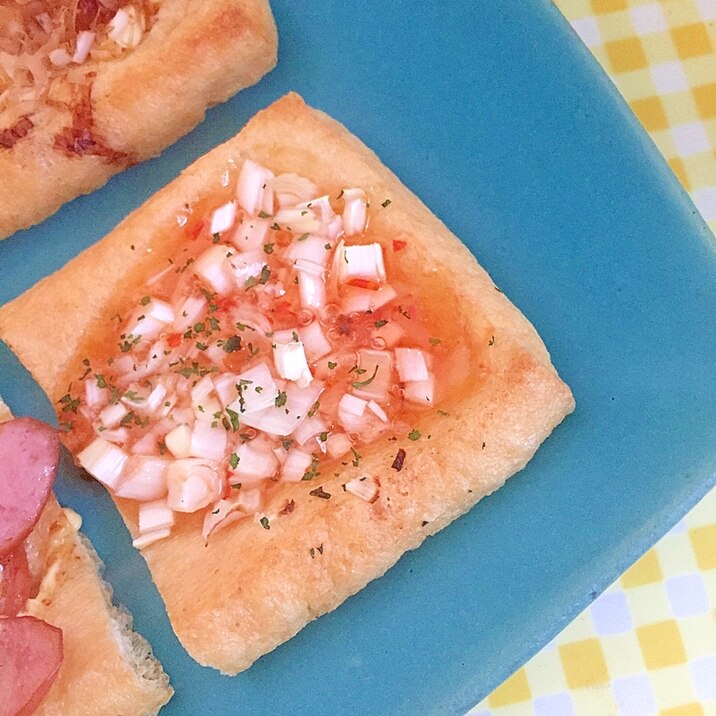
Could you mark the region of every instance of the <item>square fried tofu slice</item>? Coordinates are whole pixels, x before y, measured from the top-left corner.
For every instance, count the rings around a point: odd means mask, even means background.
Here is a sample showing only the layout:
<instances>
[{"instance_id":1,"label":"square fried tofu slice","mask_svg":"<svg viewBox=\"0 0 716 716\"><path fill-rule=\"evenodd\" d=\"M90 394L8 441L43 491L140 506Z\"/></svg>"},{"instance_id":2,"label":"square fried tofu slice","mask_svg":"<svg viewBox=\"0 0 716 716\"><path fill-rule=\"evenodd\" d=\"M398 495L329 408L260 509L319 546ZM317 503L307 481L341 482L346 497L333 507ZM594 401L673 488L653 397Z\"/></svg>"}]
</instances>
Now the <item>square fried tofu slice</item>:
<instances>
[{"instance_id":1,"label":"square fried tofu slice","mask_svg":"<svg viewBox=\"0 0 716 716\"><path fill-rule=\"evenodd\" d=\"M348 129L291 93L256 115L236 137L202 157L92 248L0 310L0 336L21 359L57 406L67 445L86 467L88 444L134 456L144 450L171 462L167 501L174 523L151 540L141 539L140 509L123 468L102 475L128 527L139 542L178 638L195 660L233 675L387 571L408 550L414 549L522 469L549 433L575 407L571 392L559 377L538 334L477 263L468 249ZM139 408L108 427L88 403L84 383L101 375L105 391L112 382L119 405L136 369L144 375L132 391L154 390L161 380L147 360L173 363L162 428L154 415L145 423ZM183 460L210 460L220 478L221 498L189 514L180 512L199 493L177 492ZM152 309L151 355L144 352L146 309ZM199 410L213 417L198 430ZM101 409L117 408L105 393ZM301 428L285 422L292 414ZM311 329L322 327L322 342Z\"/></svg>"}]
</instances>

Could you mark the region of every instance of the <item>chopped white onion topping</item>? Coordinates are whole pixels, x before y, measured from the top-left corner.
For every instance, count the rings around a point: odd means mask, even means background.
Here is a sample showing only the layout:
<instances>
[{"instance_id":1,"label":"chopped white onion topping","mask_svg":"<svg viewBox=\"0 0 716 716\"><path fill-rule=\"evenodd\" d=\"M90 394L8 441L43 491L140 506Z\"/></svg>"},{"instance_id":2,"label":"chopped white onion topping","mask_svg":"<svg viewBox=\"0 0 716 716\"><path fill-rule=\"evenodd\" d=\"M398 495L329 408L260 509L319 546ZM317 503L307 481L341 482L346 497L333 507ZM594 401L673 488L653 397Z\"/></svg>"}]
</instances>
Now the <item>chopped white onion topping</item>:
<instances>
[{"instance_id":1,"label":"chopped white onion topping","mask_svg":"<svg viewBox=\"0 0 716 716\"><path fill-rule=\"evenodd\" d=\"M146 363L130 366L131 371L130 376L132 380L140 380L145 377L160 370L164 367L171 361L176 359L176 353L168 350L168 347L164 339L160 339L151 346L148 352Z\"/></svg>"},{"instance_id":2,"label":"chopped white onion topping","mask_svg":"<svg viewBox=\"0 0 716 716\"><path fill-rule=\"evenodd\" d=\"M270 333L272 329L271 323L258 307L250 305L240 305L232 315L233 319L252 328L257 331L266 334Z\"/></svg>"},{"instance_id":3,"label":"chopped white onion topping","mask_svg":"<svg viewBox=\"0 0 716 716\"><path fill-rule=\"evenodd\" d=\"M382 246L378 243L360 245L342 246L342 257L338 264L340 271L341 278L345 283L355 279L361 279L381 283L386 280L386 276L384 264Z\"/></svg>"},{"instance_id":4,"label":"chopped white onion topping","mask_svg":"<svg viewBox=\"0 0 716 716\"><path fill-rule=\"evenodd\" d=\"M308 200L317 193L317 188L314 183L305 177L291 173L287 173L276 176L273 184L274 190L279 207L287 207L295 205Z\"/></svg>"},{"instance_id":5,"label":"chopped white onion topping","mask_svg":"<svg viewBox=\"0 0 716 716\"><path fill-rule=\"evenodd\" d=\"M171 528L165 528L144 534L143 534L134 539L132 544L135 549L141 550L153 543L166 538L171 534Z\"/></svg>"},{"instance_id":6,"label":"chopped white onion topping","mask_svg":"<svg viewBox=\"0 0 716 716\"><path fill-rule=\"evenodd\" d=\"M352 443L349 437L343 433L333 433L327 438L326 445L328 454L333 458L338 458L349 452L352 446Z\"/></svg>"},{"instance_id":7,"label":"chopped white onion topping","mask_svg":"<svg viewBox=\"0 0 716 716\"><path fill-rule=\"evenodd\" d=\"M339 403L339 412L357 417L361 417L364 413L365 409L367 405L367 401L350 394L344 394Z\"/></svg>"},{"instance_id":8,"label":"chopped white onion topping","mask_svg":"<svg viewBox=\"0 0 716 716\"><path fill-rule=\"evenodd\" d=\"M212 343L203 353L214 364L219 366L223 365L223 363L226 353L223 348L223 345L217 341Z\"/></svg>"},{"instance_id":9,"label":"chopped white onion topping","mask_svg":"<svg viewBox=\"0 0 716 716\"><path fill-rule=\"evenodd\" d=\"M353 393L359 397L380 400L386 398L392 382L392 356L390 352L370 349L360 349L358 364L362 373L356 376L353 382Z\"/></svg>"},{"instance_id":10,"label":"chopped white onion topping","mask_svg":"<svg viewBox=\"0 0 716 716\"><path fill-rule=\"evenodd\" d=\"M405 399L411 402L425 405L429 405L433 403L434 399L435 379L433 374L429 372L427 381L415 381L406 383L404 389L404 395Z\"/></svg>"},{"instance_id":11,"label":"chopped white onion topping","mask_svg":"<svg viewBox=\"0 0 716 716\"><path fill-rule=\"evenodd\" d=\"M380 405L373 400L370 400L367 405L368 409L372 412L383 422L388 422L388 416Z\"/></svg>"},{"instance_id":12,"label":"chopped white onion topping","mask_svg":"<svg viewBox=\"0 0 716 716\"><path fill-rule=\"evenodd\" d=\"M298 271L299 293L300 300L302 307L310 309L318 309L323 307L326 303L326 287L323 278L313 272L303 271Z\"/></svg>"},{"instance_id":13,"label":"chopped white onion topping","mask_svg":"<svg viewBox=\"0 0 716 716\"><path fill-rule=\"evenodd\" d=\"M297 234L311 234L318 233L322 227L322 223L311 210L296 208L285 208L279 210L274 217L275 221L283 228Z\"/></svg>"},{"instance_id":14,"label":"chopped white onion topping","mask_svg":"<svg viewBox=\"0 0 716 716\"><path fill-rule=\"evenodd\" d=\"M229 262L234 278L236 285L243 290L247 285L247 281L254 280L254 282L258 280L266 263L265 254L259 249L253 249L253 250L235 254L230 258Z\"/></svg>"},{"instance_id":15,"label":"chopped white onion topping","mask_svg":"<svg viewBox=\"0 0 716 716\"><path fill-rule=\"evenodd\" d=\"M223 407L217 398L212 396L206 398L201 403L194 405L194 417L197 422L208 424L216 423L217 419L215 416L222 411Z\"/></svg>"},{"instance_id":16,"label":"chopped white onion topping","mask_svg":"<svg viewBox=\"0 0 716 716\"><path fill-rule=\"evenodd\" d=\"M108 36L120 47L124 49L134 48L141 42L145 27L144 16L140 14L136 8L132 6L128 6L117 11L115 15L108 24Z\"/></svg>"},{"instance_id":17,"label":"chopped white onion topping","mask_svg":"<svg viewBox=\"0 0 716 716\"><path fill-rule=\"evenodd\" d=\"M302 446L312 438L328 431L328 427L322 418L315 415L306 419L293 433L293 437L298 444Z\"/></svg>"},{"instance_id":18,"label":"chopped white onion topping","mask_svg":"<svg viewBox=\"0 0 716 716\"><path fill-rule=\"evenodd\" d=\"M218 464L213 461L195 458L187 458L174 460L168 468L167 477L168 492L167 503L172 510L180 512L194 512L205 507L218 498L221 491L222 481L218 474Z\"/></svg>"},{"instance_id":19,"label":"chopped white onion topping","mask_svg":"<svg viewBox=\"0 0 716 716\"><path fill-rule=\"evenodd\" d=\"M166 388L160 383L155 386L147 397L144 405L144 409L146 412L153 413L157 411L162 405L166 396Z\"/></svg>"},{"instance_id":20,"label":"chopped white onion topping","mask_svg":"<svg viewBox=\"0 0 716 716\"><path fill-rule=\"evenodd\" d=\"M232 482L245 483L258 481L274 476L278 467L278 461L273 452L272 445L267 441L262 441L257 439L240 445L235 452L238 459L238 464L233 470Z\"/></svg>"},{"instance_id":21,"label":"chopped white onion topping","mask_svg":"<svg viewBox=\"0 0 716 716\"><path fill-rule=\"evenodd\" d=\"M338 420L343 427L349 432L359 431L364 423L364 415L367 401L350 394L346 393L341 399L338 406Z\"/></svg>"},{"instance_id":22,"label":"chopped white onion topping","mask_svg":"<svg viewBox=\"0 0 716 716\"><path fill-rule=\"evenodd\" d=\"M342 218L340 215L335 215L329 223L324 225L324 235L332 242L337 241L339 237L343 235L344 232Z\"/></svg>"},{"instance_id":23,"label":"chopped white onion topping","mask_svg":"<svg viewBox=\"0 0 716 716\"><path fill-rule=\"evenodd\" d=\"M187 406L182 407L177 407L172 411L171 418L176 424L186 424L191 427L194 419L194 413L191 407Z\"/></svg>"},{"instance_id":24,"label":"chopped white onion topping","mask_svg":"<svg viewBox=\"0 0 716 716\"><path fill-rule=\"evenodd\" d=\"M310 454L298 448L290 448L286 459L282 467L281 478L286 481L301 481L306 471L310 468L313 459Z\"/></svg>"},{"instance_id":25,"label":"chopped white onion topping","mask_svg":"<svg viewBox=\"0 0 716 716\"><path fill-rule=\"evenodd\" d=\"M353 287L349 287L342 299L342 307L344 312L347 313L375 311L393 301L397 296L396 291L389 285L385 284L375 290Z\"/></svg>"},{"instance_id":26,"label":"chopped white onion topping","mask_svg":"<svg viewBox=\"0 0 716 716\"><path fill-rule=\"evenodd\" d=\"M303 344L306 355L309 360L315 361L331 352L332 347L324 334L319 321L315 320L309 324L298 329L299 336Z\"/></svg>"},{"instance_id":27,"label":"chopped white onion topping","mask_svg":"<svg viewBox=\"0 0 716 716\"><path fill-rule=\"evenodd\" d=\"M274 175L267 169L247 158L241 168L237 184L237 198L240 206L249 214L256 216L262 211L269 215L273 214L273 183Z\"/></svg>"},{"instance_id":28,"label":"chopped white onion topping","mask_svg":"<svg viewBox=\"0 0 716 716\"><path fill-rule=\"evenodd\" d=\"M238 376L234 385L235 395L239 395L231 405L232 409L239 413L242 419L244 415L258 412L274 405L278 389L267 364L263 362L248 370Z\"/></svg>"},{"instance_id":29,"label":"chopped white onion topping","mask_svg":"<svg viewBox=\"0 0 716 716\"><path fill-rule=\"evenodd\" d=\"M56 66L63 67L68 65L72 61L72 57L69 54L64 48L60 47L53 50L49 52L48 56L52 64Z\"/></svg>"},{"instance_id":30,"label":"chopped white onion topping","mask_svg":"<svg viewBox=\"0 0 716 716\"><path fill-rule=\"evenodd\" d=\"M130 21L130 17L128 13L125 9L119 9L114 16L109 22L107 26L108 36L113 39L118 34L123 32L128 26Z\"/></svg>"},{"instance_id":31,"label":"chopped white onion topping","mask_svg":"<svg viewBox=\"0 0 716 716\"><path fill-rule=\"evenodd\" d=\"M130 451L136 455L152 455L158 446L157 434L152 430L140 438L131 446Z\"/></svg>"},{"instance_id":32,"label":"chopped white onion topping","mask_svg":"<svg viewBox=\"0 0 716 716\"><path fill-rule=\"evenodd\" d=\"M104 403L107 398L107 388L100 388L96 379L90 379L85 380L85 400L87 407L94 408Z\"/></svg>"},{"instance_id":33,"label":"chopped white onion topping","mask_svg":"<svg viewBox=\"0 0 716 716\"><path fill-rule=\"evenodd\" d=\"M71 61L79 65L87 59L95 39L95 33L88 31L82 31L78 33L76 41L76 48Z\"/></svg>"},{"instance_id":34,"label":"chopped white onion topping","mask_svg":"<svg viewBox=\"0 0 716 716\"><path fill-rule=\"evenodd\" d=\"M129 410L121 401L116 403L107 405L99 414L99 419L102 425L107 428L113 428L119 425L120 421L128 414Z\"/></svg>"},{"instance_id":35,"label":"chopped white onion topping","mask_svg":"<svg viewBox=\"0 0 716 716\"><path fill-rule=\"evenodd\" d=\"M245 516L243 513L236 513L240 506L238 502L238 496L233 495L229 498L220 500L211 506L210 510L206 512L202 530L202 535L206 541L211 534L220 530L232 523L234 519Z\"/></svg>"},{"instance_id":36,"label":"chopped white onion topping","mask_svg":"<svg viewBox=\"0 0 716 716\"><path fill-rule=\"evenodd\" d=\"M390 321L385 325L380 327L373 333L374 337L383 341L386 348L392 348L399 343L405 333L404 329L399 324L397 321Z\"/></svg>"},{"instance_id":37,"label":"chopped white onion topping","mask_svg":"<svg viewBox=\"0 0 716 716\"><path fill-rule=\"evenodd\" d=\"M136 500L142 502L163 498L167 492L166 475L170 460L158 457L139 455L133 455L128 458L125 467L122 482L114 493L118 497Z\"/></svg>"},{"instance_id":38,"label":"chopped white onion topping","mask_svg":"<svg viewBox=\"0 0 716 716\"><path fill-rule=\"evenodd\" d=\"M192 430L189 425L183 424L178 426L166 434L164 441L167 448L175 458L186 458L190 456L192 437Z\"/></svg>"},{"instance_id":39,"label":"chopped white onion topping","mask_svg":"<svg viewBox=\"0 0 716 716\"><path fill-rule=\"evenodd\" d=\"M120 331L122 353L108 363L107 383L120 397L108 405L109 391L87 377L80 411L98 435L77 457L80 463L119 497L139 502L139 534L133 543L141 548L170 535L176 512L202 512L204 538L251 513L259 521L269 480L298 481L315 473L321 453L343 460L355 444L366 444L388 429L398 408L387 397L399 390L407 402L425 406L433 402L435 385L430 352L400 346L409 326L397 317L391 321L355 315L378 311L398 296L387 282L384 253L380 242L346 245L340 237L363 235L367 226L367 194L361 189L345 189L343 213L337 215L328 195L316 197L317 187L303 176L273 173L249 159L240 168L235 198L224 196L205 220L216 243L204 245L187 273L174 279L172 266L153 275L144 291L172 296L171 303L145 296ZM144 32L144 17L130 5L117 12L108 29L118 43L130 38L135 20ZM344 489L371 503L378 498L380 483L371 477L348 481ZM219 182L226 192L232 181L228 167ZM330 388L320 405L325 379Z\"/></svg>"},{"instance_id":40,"label":"chopped white onion topping","mask_svg":"<svg viewBox=\"0 0 716 716\"><path fill-rule=\"evenodd\" d=\"M273 353L275 366L279 376L287 380L294 381L299 387L304 388L310 384L313 378L308 365L303 345L301 341L292 341L289 343L275 343L273 347Z\"/></svg>"},{"instance_id":41,"label":"chopped white onion topping","mask_svg":"<svg viewBox=\"0 0 716 716\"><path fill-rule=\"evenodd\" d=\"M238 392L236 386L239 379L238 375L231 373L220 373L216 374L210 374L213 380L215 392L218 396L222 406L225 407L233 402L237 398Z\"/></svg>"},{"instance_id":42,"label":"chopped white onion topping","mask_svg":"<svg viewBox=\"0 0 716 716\"><path fill-rule=\"evenodd\" d=\"M230 229L235 223L237 212L237 207L236 203L232 201L225 204L216 209L212 215L210 229L210 234L220 234Z\"/></svg>"},{"instance_id":43,"label":"chopped white onion topping","mask_svg":"<svg viewBox=\"0 0 716 716\"><path fill-rule=\"evenodd\" d=\"M138 338L149 340L156 338L165 328L167 324L171 324L174 320L174 312L172 307L165 302L157 299L151 299L147 304L134 311L126 326L124 333L129 343Z\"/></svg>"},{"instance_id":44,"label":"chopped white onion topping","mask_svg":"<svg viewBox=\"0 0 716 716\"><path fill-rule=\"evenodd\" d=\"M227 440L227 434L225 429L221 426L213 427L209 423L197 421L194 425L191 437L189 452L190 456L198 458L204 458L215 461L220 461L224 456L226 450Z\"/></svg>"},{"instance_id":45,"label":"chopped white onion topping","mask_svg":"<svg viewBox=\"0 0 716 716\"><path fill-rule=\"evenodd\" d=\"M191 389L191 396L192 404L195 405L201 404L210 394L214 389L214 383L212 378L212 374L207 374L202 377L199 380Z\"/></svg>"},{"instance_id":46,"label":"chopped white onion topping","mask_svg":"<svg viewBox=\"0 0 716 716\"><path fill-rule=\"evenodd\" d=\"M289 343L295 340L298 333L298 328L290 327L292 328L288 328L274 331L272 337L274 342L281 343Z\"/></svg>"},{"instance_id":47,"label":"chopped white onion topping","mask_svg":"<svg viewBox=\"0 0 716 716\"><path fill-rule=\"evenodd\" d=\"M367 201L365 193L361 188L350 188L344 190L343 195L345 202L342 218L345 235L349 236L363 233L367 224Z\"/></svg>"},{"instance_id":48,"label":"chopped white onion topping","mask_svg":"<svg viewBox=\"0 0 716 716\"><path fill-rule=\"evenodd\" d=\"M177 332L183 332L196 323L202 314L207 305L207 301L203 295L199 296L193 295L186 298L178 307L175 313L174 328Z\"/></svg>"},{"instance_id":49,"label":"chopped white onion topping","mask_svg":"<svg viewBox=\"0 0 716 716\"><path fill-rule=\"evenodd\" d=\"M419 349L398 347L395 351L396 365L399 377L401 382L418 381L428 381L428 369L423 352Z\"/></svg>"},{"instance_id":50,"label":"chopped white onion topping","mask_svg":"<svg viewBox=\"0 0 716 716\"><path fill-rule=\"evenodd\" d=\"M230 252L225 245L217 244L210 247L197 259L192 268L195 274L199 276L216 292L223 296L229 295L235 287L231 266L226 255Z\"/></svg>"},{"instance_id":51,"label":"chopped white onion topping","mask_svg":"<svg viewBox=\"0 0 716 716\"><path fill-rule=\"evenodd\" d=\"M132 355L122 355L116 359L113 366L118 372L123 373L129 373L134 371L135 365L134 359Z\"/></svg>"},{"instance_id":52,"label":"chopped white onion topping","mask_svg":"<svg viewBox=\"0 0 716 716\"><path fill-rule=\"evenodd\" d=\"M295 265L298 260L308 261L319 266L318 273L327 265L333 246L331 243L326 241L326 237L316 236L299 237L288 247L284 256L284 260L291 265Z\"/></svg>"},{"instance_id":53,"label":"chopped white onion topping","mask_svg":"<svg viewBox=\"0 0 716 716\"><path fill-rule=\"evenodd\" d=\"M250 251L261 247L266 241L267 234L269 229L269 221L250 217L246 217L237 228L231 239L232 243L242 252Z\"/></svg>"},{"instance_id":54,"label":"chopped white onion topping","mask_svg":"<svg viewBox=\"0 0 716 716\"><path fill-rule=\"evenodd\" d=\"M174 513L167 505L165 500L155 500L150 502L146 502L139 505L138 518L138 525L140 534L143 534L172 527L174 524Z\"/></svg>"},{"instance_id":55,"label":"chopped white onion topping","mask_svg":"<svg viewBox=\"0 0 716 716\"><path fill-rule=\"evenodd\" d=\"M318 277L323 277L324 273L324 268L315 262L304 259L297 259L294 263L294 267L298 273L306 273Z\"/></svg>"},{"instance_id":56,"label":"chopped white onion topping","mask_svg":"<svg viewBox=\"0 0 716 716\"><path fill-rule=\"evenodd\" d=\"M281 436L291 435L300 425L319 397L324 385L315 380L306 388L302 389L292 382L286 384L284 393L277 396L276 404L264 410L253 413L242 414L243 423L272 435Z\"/></svg>"},{"instance_id":57,"label":"chopped white onion topping","mask_svg":"<svg viewBox=\"0 0 716 716\"><path fill-rule=\"evenodd\" d=\"M80 465L96 479L112 490L116 489L120 482L123 469L127 460L128 456L122 449L111 443L101 437L97 437L76 456Z\"/></svg>"},{"instance_id":58,"label":"chopped white onion topping","mask_svg":"<svg viewBox=\"0 0 716 716\"><path fill-rule=\"evenodd\" d=\"M164 330L166 324L154 318L140 314L131 324L126 333L127 339L130 343L137 339L153 340L158 337L160 333Z\"/></svg>"},{"instance_id":59,"label":"chopped white onion topping","mask_svg":"<svg viewBox=\"0 0 716 716\"><path fill-rule=\"evenodd\" d=\"M239 495L237 499L237 506L243 511L249 514L254 514L260 510L262 502L262 490L258 488L248 489L242 489L239 490Z\"/></svg>"},{"instance_id":60,"label":"chopped white onion topping","mask_svg":"<svg viewBox=\"0 0 716 716\"><path fill-rule=\"evenodd\" d=\"M370 503L373 503L378 499L380 486L377 480L372 477L364 477L360 478L355 478L346 483L345 490Z\"/></svg>"},{"instance_id":61,"label":"chopped white onion topping","mask_svg":"<svg viewBox=\"0 0 716 716\"><path fill-rule=\"evenodd\" d=\"M324 195L319 197L311 199L301 204L298 204L295 208L302 210L310 210L324 225L329 223L336 217L328 195Z\"/></svg>"},{"instance_id":62,"label":"chopped white onion topping","mask_svg":"<svg viewBox=\"0 0 716 716\"><path fill-rule=\"evenodd\" d=\"M174 322L174 311L171 305L165 302L155 298L152 298L147 305L143 307L143 313L147 316L165 324L170 324Z\"/></svg>"}]
</instances>

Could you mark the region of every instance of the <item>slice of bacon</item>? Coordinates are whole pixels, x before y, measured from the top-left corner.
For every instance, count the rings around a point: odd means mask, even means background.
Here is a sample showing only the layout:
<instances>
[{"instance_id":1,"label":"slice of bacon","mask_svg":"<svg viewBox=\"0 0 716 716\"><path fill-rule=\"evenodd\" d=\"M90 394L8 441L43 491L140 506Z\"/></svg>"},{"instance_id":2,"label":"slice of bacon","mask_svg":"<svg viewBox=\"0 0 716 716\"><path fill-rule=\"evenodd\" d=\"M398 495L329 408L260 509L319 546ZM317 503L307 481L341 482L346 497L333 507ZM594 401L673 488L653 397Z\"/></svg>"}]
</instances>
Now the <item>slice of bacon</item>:
<instances>
[{"instance_id":1,"label":"slice of bacon","mask_svg":"<svg viewBox=\"0 0 716 716\"><path fill-rule=\"evenodd\" d=\"M40 704L49 690L61 666L63 655L63 642L61 630L41 620L31 616L0 618L0 716L30 716Z\"/></svg>"},{"instance_id":2,"label":"slice of bacon","mask_svg":"<svg viewBox=\"0 0 716 716\"><path fill-rule=\"evenodd\" d=\"M0 560L0 617L7 616L14 616L25 607L25 603L30 596L31 588L31 577L24 545L20 545Z\"/></svg>"},{"instance_id":3,"label":"slice of bacon","mask_svg":"<svg viewBox=\"0 0 716 716\"><path fill-rule=\"evenodd\" d=\"M28 535L37 521L50 495L59 462L59 441L56 431L49 426L31 418L20 418L0 424L0 557L4 557L17 547Z\"/></svg>"}]
</instances>

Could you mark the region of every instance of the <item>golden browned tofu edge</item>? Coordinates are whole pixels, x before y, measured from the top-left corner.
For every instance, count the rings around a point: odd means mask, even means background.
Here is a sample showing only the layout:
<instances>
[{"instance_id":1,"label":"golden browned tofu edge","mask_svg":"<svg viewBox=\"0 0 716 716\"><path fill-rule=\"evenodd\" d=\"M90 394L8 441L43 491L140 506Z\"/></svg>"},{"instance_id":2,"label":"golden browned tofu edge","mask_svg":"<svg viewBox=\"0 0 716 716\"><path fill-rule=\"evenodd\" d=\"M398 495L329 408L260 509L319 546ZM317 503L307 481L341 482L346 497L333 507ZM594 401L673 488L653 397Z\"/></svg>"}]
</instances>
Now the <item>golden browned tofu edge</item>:
<instances>
[{"instance_id":1,"label":"golden browned tofu edge","mask_svg":"<svg viewBox=\"0 0 716 716\"><path fill-rule=\"evenodd\" d=\"M257 521L245 519L214 535L206 547L200 535L200 519L186 520L167 538L143 551L179 639L195 660L234 674L299 631L309 621L334 608L393 565L401 555L462 514L524 466L554 427L575 407L571 392L558 376L535 329L496 287L465 246L355 137L336 121L307 106L299 96L291 93L256 115L237 136L198 160L99 243L0 311L0 334L55 402L66 391L67 366L79 366L78 346L117 303L118 297L135 287L151 243L151 228L174 222L178 206L198 199L221 175L227 165L249 156L275 171L307 175L321 187L361 186L374 198L390 198L389 208L371 215L373 227L408 240L405 256L426 296L441 297L426 308L434 320L456 320L470 358L464 391L444 406L448 415L427 414L417 426L424 436L418 441L380 439L364 452L360 467L342 466L338 476L316 481L333 496L329 501L310 498L306 484L289 484L276 491L265 512L277 512L287 500L295 500L296 508L264 530ZM343 482L367 473L380 481L379 498L371 505L342 490ZM131 531L136 531L135 512L128 504L117 504ZM405 467L398 473L390 467L399 448L406 449ZM101 270L102 282L92 280Z\"/></svg>"}]
</instances>

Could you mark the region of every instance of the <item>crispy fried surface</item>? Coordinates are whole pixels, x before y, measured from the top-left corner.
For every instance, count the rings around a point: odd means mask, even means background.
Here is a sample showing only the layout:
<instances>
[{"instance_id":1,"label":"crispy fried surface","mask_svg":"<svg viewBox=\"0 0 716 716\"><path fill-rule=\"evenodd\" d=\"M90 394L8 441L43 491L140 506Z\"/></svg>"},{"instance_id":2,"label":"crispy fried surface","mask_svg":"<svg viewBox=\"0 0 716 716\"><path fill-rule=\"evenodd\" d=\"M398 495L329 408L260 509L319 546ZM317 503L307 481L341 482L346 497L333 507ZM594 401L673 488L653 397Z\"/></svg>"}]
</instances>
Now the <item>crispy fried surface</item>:
<instances>
[{"instance_id":1,"label":"crispy fried surface","mask_svg":"<svg viewBox=\"0 0 716 716\"><path fill-rule=\"evenodd\" d=\"M199 514L179 520L171 537L143 550L179 639L195 659L230 674L241 670L300 630L308 621L330 610L392 566L400 556L449 523L523 467L550 432L575 407L571 393L558 376L536 331L482 270L464 245L358 140L342 126L291 93L254 117L239 135L202 158L99 243L0 311L0 333L55 402L66 390L69 380L81 373L81 359L104 339L109 318L128 294L174 251L179 235L162 230L176 221L177 208L210 192L228 163L250 156L276 172L295 172L310 177L326 192L353 185L365 188L374 201L390 198L390 207L371 213L371 230L408 242L396 268L411 275L432 323L439 326L454 353L457 378L444 402L415 425L424 436L418 441L382 438L365 450L359 467L339 464L311 483L286 484L274 492L265 513L271 515L269 531L248 518L214 535L206 547L201 539ZM380 481L379 499L370 505L341 488L348 479L370 474ZM134 506L117 501L130 530L136 530ZM390 468L400 447L407 452L402 471ZM332 499L318 499L308 494L320 484ZM279 514L289 499L296 507L288 514ZM101 270L102 282L91 280Z\"/></svg>"},{"instance_id":2,"label":"crispy fried surface","mask_svg":"<svg viewBox=\"0 0 716 716\"><path fill-rule=\"evenodd\" d=\"M98 188L114 174L132 164L156 155L199 123L208 107L225 100L239 90L255 83L276 64L277 35L268 0L164 0L151 31L136 48L117 59L92 63L86 68L96 74L91 86L92 128L102 147L101 156L91 153L71 156L55 147L56 134L73 122L70 113L60 105L42 106L31 117L34 127L10 149L0 148L0 239L44 219L72 198Z\"/></svg>"}]
</instances>

